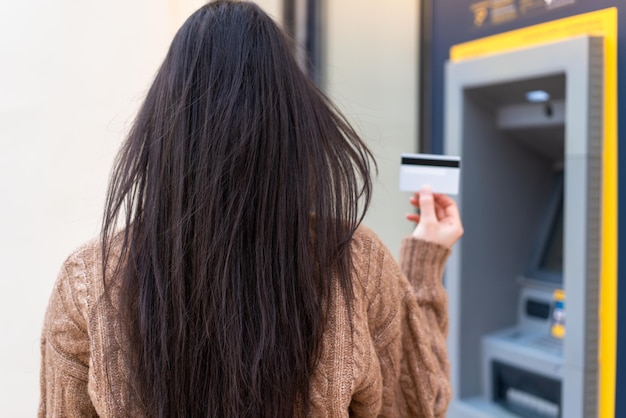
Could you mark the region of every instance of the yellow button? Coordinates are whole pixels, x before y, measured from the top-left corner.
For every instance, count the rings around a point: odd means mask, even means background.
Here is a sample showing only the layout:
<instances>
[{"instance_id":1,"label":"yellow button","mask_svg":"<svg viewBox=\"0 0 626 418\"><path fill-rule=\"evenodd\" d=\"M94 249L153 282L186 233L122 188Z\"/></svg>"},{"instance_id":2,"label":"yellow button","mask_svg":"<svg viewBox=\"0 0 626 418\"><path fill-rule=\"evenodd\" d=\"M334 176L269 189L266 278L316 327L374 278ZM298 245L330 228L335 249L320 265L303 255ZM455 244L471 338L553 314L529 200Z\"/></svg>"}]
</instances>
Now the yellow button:
<instances>
[{"instance_id":1,"label":"yellow button","mask_svg":"<svg viewBox=\"0 0 626 418\"><path fill-rule=\"evenodd\" d=\"M552 327L551 332L553 337L558 338L564 338L565 334L565 326L564 326L560 324L554 324Z\"/></svg>"}]
</instances>

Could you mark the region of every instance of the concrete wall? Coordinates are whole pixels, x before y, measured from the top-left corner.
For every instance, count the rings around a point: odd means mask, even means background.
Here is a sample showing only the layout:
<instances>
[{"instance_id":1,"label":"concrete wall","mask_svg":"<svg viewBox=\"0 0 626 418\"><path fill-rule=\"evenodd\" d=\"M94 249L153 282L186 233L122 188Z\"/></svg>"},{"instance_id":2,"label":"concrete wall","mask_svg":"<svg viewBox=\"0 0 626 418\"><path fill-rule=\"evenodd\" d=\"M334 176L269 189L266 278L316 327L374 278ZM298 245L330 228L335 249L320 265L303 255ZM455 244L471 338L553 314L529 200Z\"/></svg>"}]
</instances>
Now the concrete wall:
<instances>
[{"instance_id":1,"label":"concrete wall","mask_svg":"<svg viewBox=\"0 0 626 418\"><path fill-rule=\"evenodd\" d=\"M365 223L376 231L394 254L398 255L401 237L412 231L412 225L404 219L404 215L412 209L408 202L410 194L399 191L399 175L400 153L417 151L418 79L418 18L419 2L402 0L326 0L327 49L326 88L329 95L339 106L372 149L379 165L379 175L375 184L373 204Z\"/></svg>"},{"instance_id":2,"label":"concrete wall","mask_svg":"<svg viewBox=\"0 0 626 418\"><path fill-rule=\"evenodd\" d=\"M0 417L35 417L39 399L39 337L44 313L52 286L62 262L74 248L98 233L108 175L114 155L165 53L174 32L188 15L204 2L197 0L114 0L104 1L41 0L36 2L14 1L0 2L0 49L3 55L0 70L0 266ZM280 0L263 0L258 3L274 16L280 16Z\"/></svg>"}]
</instances>

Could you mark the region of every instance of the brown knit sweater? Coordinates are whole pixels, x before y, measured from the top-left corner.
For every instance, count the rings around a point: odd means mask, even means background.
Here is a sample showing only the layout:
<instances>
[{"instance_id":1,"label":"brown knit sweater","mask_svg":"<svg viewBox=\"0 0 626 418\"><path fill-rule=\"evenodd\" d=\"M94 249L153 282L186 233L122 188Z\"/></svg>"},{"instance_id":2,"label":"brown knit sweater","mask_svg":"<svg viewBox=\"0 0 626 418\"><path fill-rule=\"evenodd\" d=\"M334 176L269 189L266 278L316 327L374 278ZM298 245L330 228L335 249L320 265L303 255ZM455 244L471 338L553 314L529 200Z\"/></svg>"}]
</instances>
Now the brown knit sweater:
<instances>
[{"instance_id":1,"label":"brown knit sweater","mask_svg":"<svg viewBox=\"0 0 626 418\"><path fill-rule=\"evenodd\" d=\"M446 295L441 280L444 264L450 251L446 248L408 237L403 240L399 267L388 250L373 232L361 226L355 235L351 246L354 259L354 305L351 328L345 304L338 288L332 301L328 327L324 336L319 366L313 377L311 395L311 415L315 417L444 417L451 394L445 337L447 330ZM118 340L114 325L114 315L106 305L97 302L103 293L100 248L96 241L80 248L67 259L56 282L46 314L41 343L42 352L40 417L120 417L128 415L128 407L120 395L126 392L122 350L112 345Z\"/></svg>"}]
</instances>

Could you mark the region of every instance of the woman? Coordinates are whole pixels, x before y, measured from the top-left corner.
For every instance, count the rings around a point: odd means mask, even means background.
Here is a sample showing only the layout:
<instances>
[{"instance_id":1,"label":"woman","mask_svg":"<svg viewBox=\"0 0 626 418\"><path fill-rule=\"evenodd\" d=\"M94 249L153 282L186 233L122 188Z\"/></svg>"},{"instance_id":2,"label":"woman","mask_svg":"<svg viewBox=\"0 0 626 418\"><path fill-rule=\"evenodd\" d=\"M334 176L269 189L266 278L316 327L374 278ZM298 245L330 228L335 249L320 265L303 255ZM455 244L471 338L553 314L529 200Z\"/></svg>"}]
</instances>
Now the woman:
<instances>
[{"instance_id":1,"label":"woman","mask_svg":"<svg viewBox=\"0 0 626 418\"><path fill-rule=\"evenodd\" d=\"M360 225L371 195L370 152L347 122L297 67L285 37L268 16L252 3L220 1L205 5L187 20L176 36L119 155L110 184L101 238L80 248L66 260L50 300L42 335L42 368L40 416L253 417L320 416L443 416L450 396L445 341L447 318L441 273L450 248L463 232L454 201L425 189L411 199L422 215L406 215L418 224L412 236L404 239L401 258L404 274L375 234Z\"/></svg>"}]
</instances>

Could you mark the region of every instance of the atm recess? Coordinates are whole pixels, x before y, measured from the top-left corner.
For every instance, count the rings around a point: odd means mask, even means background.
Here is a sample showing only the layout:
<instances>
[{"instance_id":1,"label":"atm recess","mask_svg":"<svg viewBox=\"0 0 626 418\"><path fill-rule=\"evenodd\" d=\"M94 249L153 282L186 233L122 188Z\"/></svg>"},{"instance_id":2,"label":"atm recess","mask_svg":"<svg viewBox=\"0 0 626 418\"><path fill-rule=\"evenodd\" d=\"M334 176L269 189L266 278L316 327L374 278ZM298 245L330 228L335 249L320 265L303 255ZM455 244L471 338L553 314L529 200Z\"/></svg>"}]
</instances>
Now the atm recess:
<instances>
[{"instance_id":1,"label":"atm recess","mask_svg":"<svg viewBox=\"0 0 626 418\"><path fill-rule=\"evenodd\" d=\"M562 73L506 83L466 89L466 96L493 112L496 126L533 152L553 161L562 161L564 153L565 123L565 74ZM546 101L530 102L527 97L529 92L543 92L550 98Z\"/></svg>"}]
</instances>

